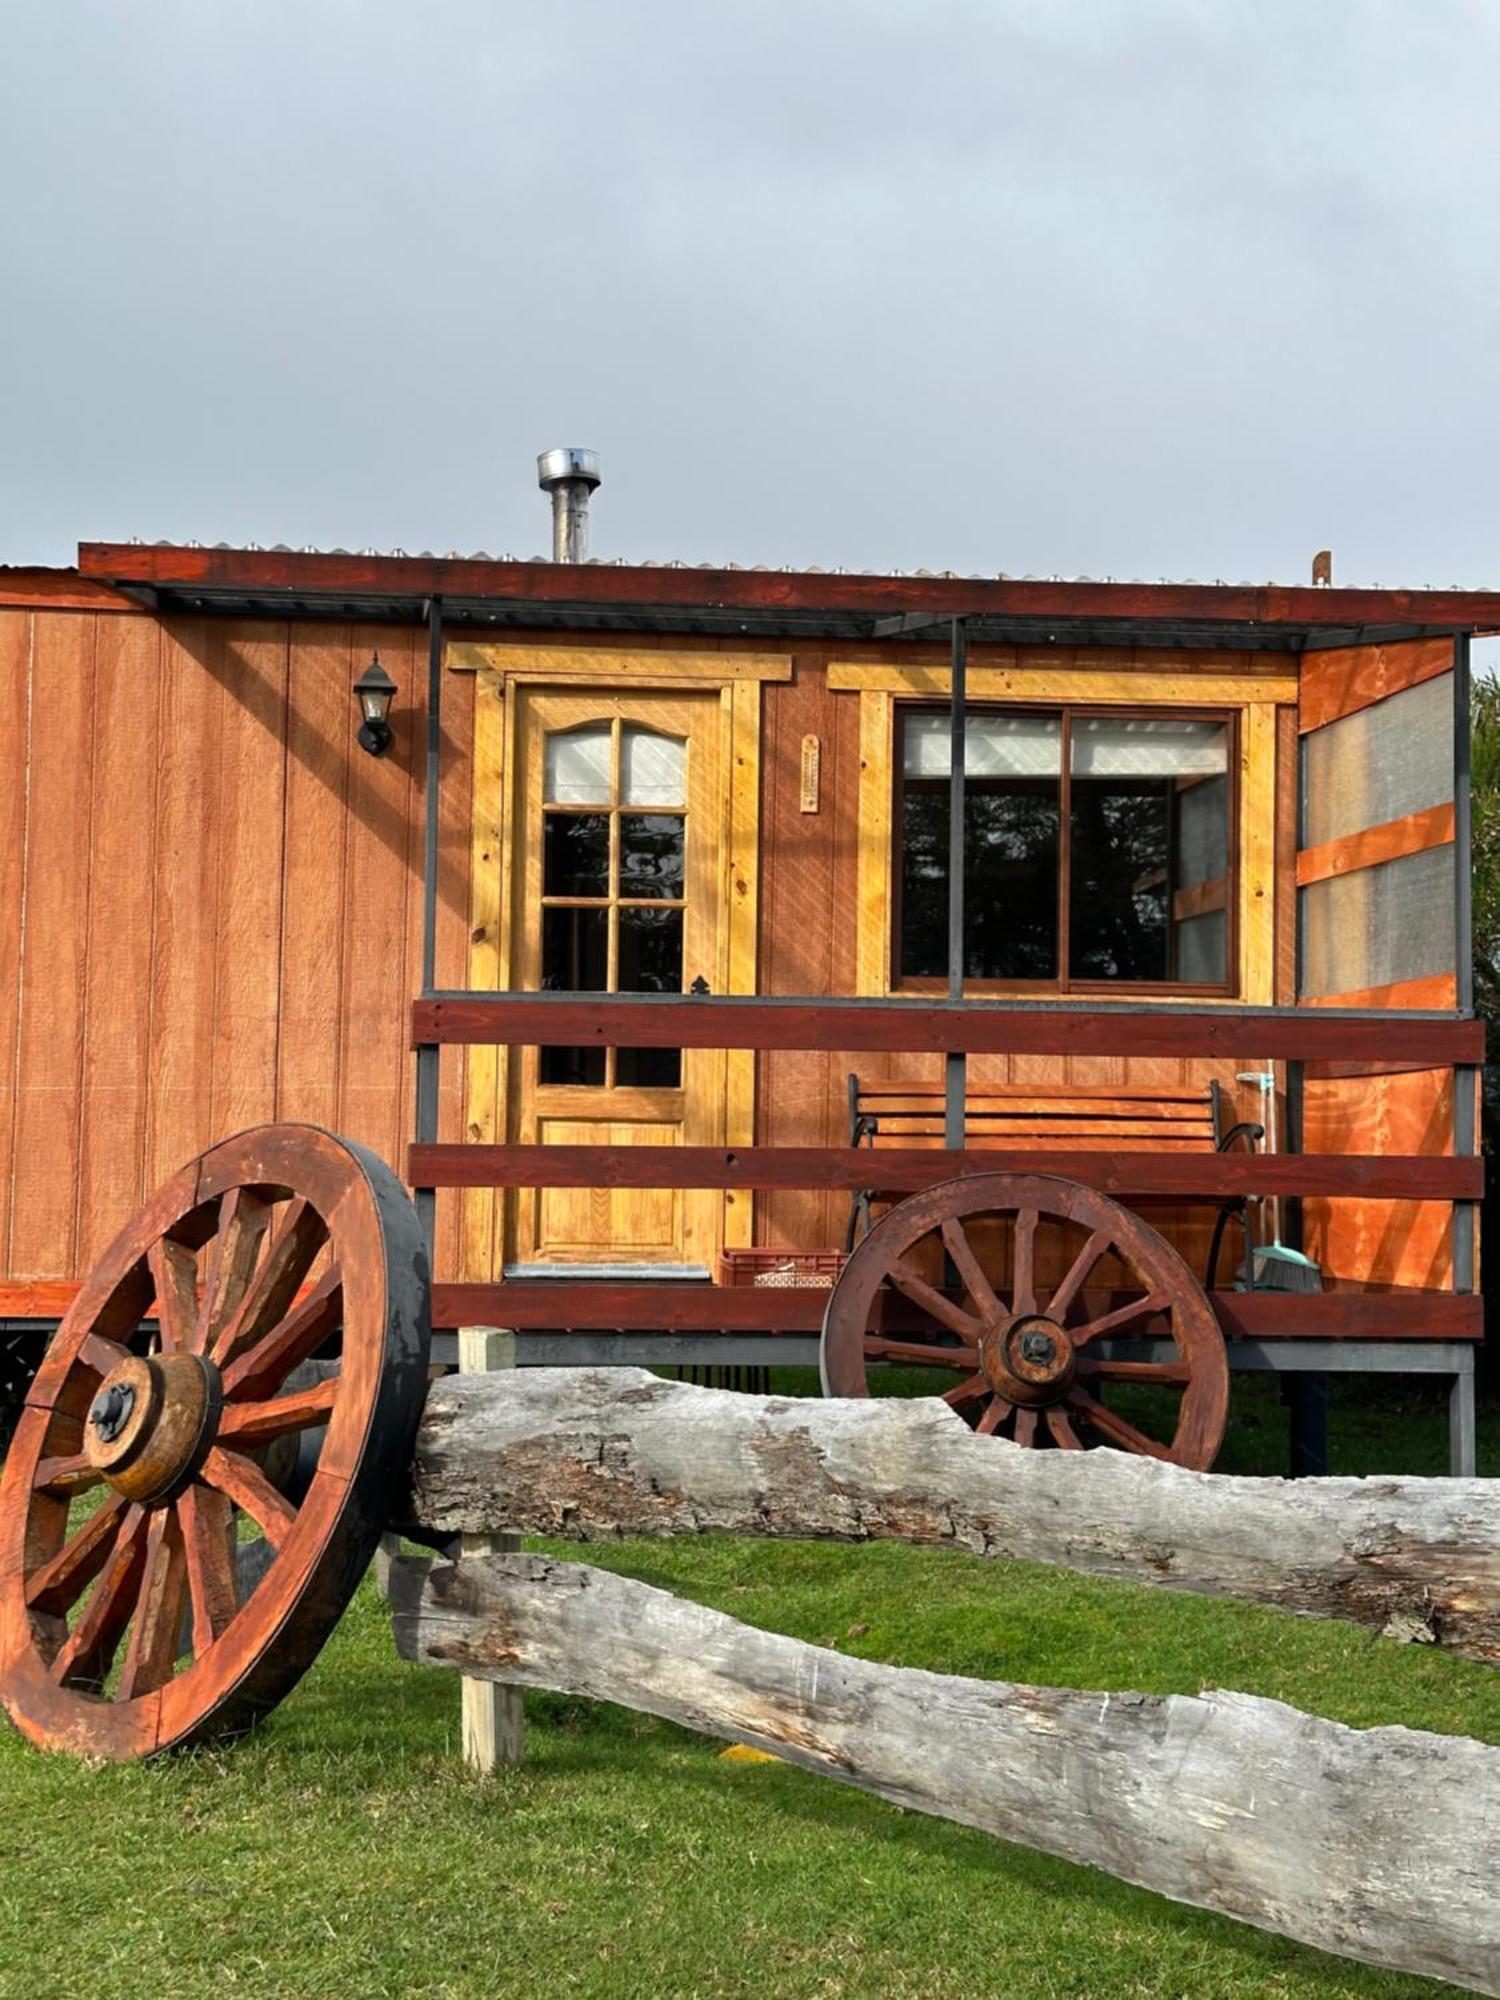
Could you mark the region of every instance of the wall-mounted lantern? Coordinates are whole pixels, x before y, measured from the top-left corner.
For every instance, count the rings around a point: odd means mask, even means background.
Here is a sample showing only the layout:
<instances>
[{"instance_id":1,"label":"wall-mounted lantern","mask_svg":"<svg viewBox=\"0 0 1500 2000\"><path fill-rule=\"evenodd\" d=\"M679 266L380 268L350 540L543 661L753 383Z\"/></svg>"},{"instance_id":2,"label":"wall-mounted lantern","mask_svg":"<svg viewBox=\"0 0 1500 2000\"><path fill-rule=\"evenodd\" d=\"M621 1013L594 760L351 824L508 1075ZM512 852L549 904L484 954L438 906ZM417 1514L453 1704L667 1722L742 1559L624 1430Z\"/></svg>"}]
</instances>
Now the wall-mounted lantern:
<instances>
[{"instance_id":1,"label":"wall-mounted lantern","mask_svg":"<svg viewBox=\"0 0 1500 2000\"><path fill-rule=\"evenodd\" d=\"M362 719L358 732L358 740L362 748L375 757L382 755L392 742L392 730L388 719L392 700L396 691L396 684L382 666L377 650L372 656L371 662L353 685L353 691L361 709Z\"/></svg>"}]
</instances>

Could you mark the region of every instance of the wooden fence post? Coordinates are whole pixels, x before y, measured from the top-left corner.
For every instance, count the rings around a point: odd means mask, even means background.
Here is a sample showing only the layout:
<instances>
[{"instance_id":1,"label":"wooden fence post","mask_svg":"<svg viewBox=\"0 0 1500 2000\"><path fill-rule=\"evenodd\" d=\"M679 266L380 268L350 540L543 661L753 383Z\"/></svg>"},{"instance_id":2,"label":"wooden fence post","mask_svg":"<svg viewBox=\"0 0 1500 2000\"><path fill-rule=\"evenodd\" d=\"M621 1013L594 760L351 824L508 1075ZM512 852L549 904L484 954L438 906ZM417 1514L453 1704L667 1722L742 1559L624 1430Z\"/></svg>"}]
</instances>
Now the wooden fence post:
<instances>
[{"instance_id":1,"label":"wooden fence post","mask_svg":"<svg viewBox=\"0 0 1500 2000\"><path fill-rule=\"evenodd\" d=\"M490 1775L501 1765L520 1763L524 1750L524 1714L521 1688L465 1676L461 1682L462 1743L464 1759L472 1769ZM491 1373L516 1367L516 1338L514 1332L491 1327L473 1326L458 1329L459 1370L463 1374ZM521 1537L511 1534L483 1535L462 1535L461 1552L466 1557L519 1551Z\"/></svg>"}]
</instances>

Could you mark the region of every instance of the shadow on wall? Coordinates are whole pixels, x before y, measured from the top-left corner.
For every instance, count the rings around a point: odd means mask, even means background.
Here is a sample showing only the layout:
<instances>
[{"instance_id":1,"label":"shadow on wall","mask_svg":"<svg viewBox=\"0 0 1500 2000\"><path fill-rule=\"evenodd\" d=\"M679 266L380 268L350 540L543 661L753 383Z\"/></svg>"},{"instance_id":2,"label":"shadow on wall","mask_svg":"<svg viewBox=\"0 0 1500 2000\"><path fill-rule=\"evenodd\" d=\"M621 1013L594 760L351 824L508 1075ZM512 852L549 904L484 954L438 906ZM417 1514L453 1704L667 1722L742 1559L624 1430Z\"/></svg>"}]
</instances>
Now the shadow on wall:
<instances>
[{"instance_id":1,"label":"shadow on wall","mask_svg":"<svg viewBox=\"0 0 1500 2000\"><path fill-rule=\"evenodd\" d=\"M307 633L309 627L257 621L252 630L259 641L274 629L287 646L284 684L269 677L252 653L235 641L248 630L244 623L209 624L196 620L165 620L174 642L233 699L408 870L420 879L423 867L422 795L425 787L425 705L417 696L426 664L425 637L403 629L331 624L318 630L317 646L344 649L348 665L343 732L323 729L306 704L298 705L297 664L300 649L291 635ZM381 761L407 781L402 803L369 784L353 783L367 755L355 742L359 717L351 684L366 663L365 647L377 648L399 687L392 711L393 739ZM467 831L459 855L439 844L438 893L440 905L468 922ZM444 721L440 745L440 770L445 776L470 754Z\"/></svg>"}]
</instances>

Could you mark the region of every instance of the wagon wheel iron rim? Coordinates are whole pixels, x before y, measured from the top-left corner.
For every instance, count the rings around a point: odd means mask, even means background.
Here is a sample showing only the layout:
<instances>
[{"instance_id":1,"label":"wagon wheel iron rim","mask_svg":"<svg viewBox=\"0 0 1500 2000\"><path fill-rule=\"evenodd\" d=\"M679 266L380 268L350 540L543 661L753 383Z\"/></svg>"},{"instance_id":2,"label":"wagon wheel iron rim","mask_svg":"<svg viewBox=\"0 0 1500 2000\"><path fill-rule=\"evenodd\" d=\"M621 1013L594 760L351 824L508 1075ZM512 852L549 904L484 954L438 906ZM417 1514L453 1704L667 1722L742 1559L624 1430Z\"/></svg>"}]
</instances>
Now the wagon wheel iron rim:
<instances>
[{"instance_id":1,"label":"wagon wheel iron rim","mask_svg":"<svg viewBox=\"0 0 1500 2000\"><path fill-rule=\"evenodd\" d=\"M1072 1450L1104 1445L1206 1471L1221 1445L1227 1416L1230 1377L1223 1338L1207 1296L1178 1252L1141 1218L1101 1193L1058 1177L1005 1172L964 1176L923 1191L894 1206L857 1246L836 1283L825 1312L820 1357L825 1395L868 1396L871 1364L900 1363L932 1374L935 1390L980 1432L1005 1436L1023 1446ZM1175 1422L1155 1424L1110 1406L1112 1386L1146 1385L1176 1393ZM1096 1342L1141 1337L1148 1331L1174 1344L1169 1360L1121 1358ZM1089 1285L1101 1267L1125 1274L1105 1295ZM1055 1274L1049 1285L1039 1281L1051 1247ZM993 1240L998 1220L1004 1254L996 1257Z\"/></svg>"},{"instance_id":2,"label":"wagon wheel iron rim","mask_svg":"<svg viewBox=\"0 0 1500 2000\"><path fill-rule=\"evenodd\" d=\"M290 1691L327 1639L362 1576L390 1516L393 1484L405 1473L426 1388L430 1295L425 1238L410 1199L388 1166L364 1149L313 1126L271 1125L236 1135L182 1168L125 1228L84 1283L30 1386L0 1478L0 1699L19 1730L38 1745L119 1762L243 1731ZM336 1362L313 1363L332 1346Z\"/></svg>"}]
</instances>

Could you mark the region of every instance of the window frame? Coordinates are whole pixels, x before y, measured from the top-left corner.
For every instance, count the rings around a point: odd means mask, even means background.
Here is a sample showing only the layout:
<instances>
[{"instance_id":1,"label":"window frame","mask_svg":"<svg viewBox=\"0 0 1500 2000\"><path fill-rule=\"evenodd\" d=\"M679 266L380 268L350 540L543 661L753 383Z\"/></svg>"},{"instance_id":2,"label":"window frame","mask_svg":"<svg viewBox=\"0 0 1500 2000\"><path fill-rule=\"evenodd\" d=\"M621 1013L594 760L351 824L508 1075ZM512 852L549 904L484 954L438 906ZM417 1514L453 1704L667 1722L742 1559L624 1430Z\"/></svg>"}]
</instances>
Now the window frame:
<instances>
[{"instance_id":1,"label":"window frame","mask_svg":"<svg viewBox=\"0 0 1500 2000\"><path fill-rule=\"evenodd\" d=\"M986 997L1067 995L1236 999L1240 996L1241 709L1153 703L1134 705L1060 701L1034 702L978 699L967 704L968 716L989 713L1056 716L1060 723L1059 849L1057 875L1059 972L1053 979L963 979L963 993ZM1219 983L1083 978L1071 976L1069 907L1072 855L1072 723L1087 717L1118 721L1163 719L1212 722L1226 728L1228 793L1225 884L1226 978ZM889 992L917 996L947 994L947 976L905 975L901 967L907 723L913 716L950 713L945 703L896 697L892 705L891 758L892 794L889 855L891 915L887 977Z\"/></svg>"}]
</instances>

